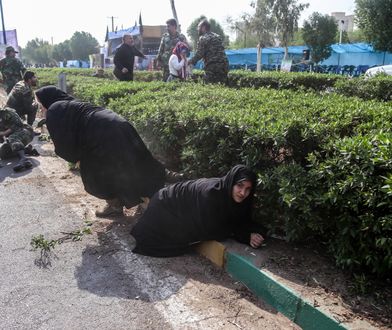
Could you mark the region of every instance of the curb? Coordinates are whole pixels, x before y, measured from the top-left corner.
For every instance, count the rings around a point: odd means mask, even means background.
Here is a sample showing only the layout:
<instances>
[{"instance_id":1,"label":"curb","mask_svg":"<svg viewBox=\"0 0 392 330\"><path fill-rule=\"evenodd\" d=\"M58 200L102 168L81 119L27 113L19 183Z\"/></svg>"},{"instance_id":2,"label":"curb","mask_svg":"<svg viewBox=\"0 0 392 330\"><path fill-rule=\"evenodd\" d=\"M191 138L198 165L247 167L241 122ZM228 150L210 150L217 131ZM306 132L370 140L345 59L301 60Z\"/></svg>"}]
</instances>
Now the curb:
<instances>
[{"instance_id":1,"label":"curb","mask_svg":"<svg viewBox=\"0 0 392 330\"><path fill-rule=\"evenodd\" d=\"M272 276L254 266L250 261L243 257L234 253L227 251L226 247L221 243L214 241L202 242L197 248L197 251L218 266L225 269L232 277L241 282L256 295L305 330L327 330L348 329L325 312L315 307L309 302L305 300L296 292L282 284Z\"/></svg>"}]
</instances>

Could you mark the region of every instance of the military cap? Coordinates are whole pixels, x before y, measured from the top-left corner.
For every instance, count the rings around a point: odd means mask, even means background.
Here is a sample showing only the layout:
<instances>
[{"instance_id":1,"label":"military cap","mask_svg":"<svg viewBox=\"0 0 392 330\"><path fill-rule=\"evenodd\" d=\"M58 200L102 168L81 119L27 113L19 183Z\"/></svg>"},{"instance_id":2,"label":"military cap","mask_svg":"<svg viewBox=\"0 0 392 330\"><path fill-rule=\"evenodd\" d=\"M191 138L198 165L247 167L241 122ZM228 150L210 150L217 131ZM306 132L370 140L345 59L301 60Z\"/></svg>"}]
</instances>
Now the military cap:
<instances>
[{"instance_id":1,"label":"military cap","mask_svg":"<svg viewBox=\"0 0 392 330\"><path fill-rule=\"evenodd\" d=\"M6 47L5 53L8 54L11 52L13 52L17 53L19 52L15 50L13 46L10 46Z\"/></svg>"}]
</instances>

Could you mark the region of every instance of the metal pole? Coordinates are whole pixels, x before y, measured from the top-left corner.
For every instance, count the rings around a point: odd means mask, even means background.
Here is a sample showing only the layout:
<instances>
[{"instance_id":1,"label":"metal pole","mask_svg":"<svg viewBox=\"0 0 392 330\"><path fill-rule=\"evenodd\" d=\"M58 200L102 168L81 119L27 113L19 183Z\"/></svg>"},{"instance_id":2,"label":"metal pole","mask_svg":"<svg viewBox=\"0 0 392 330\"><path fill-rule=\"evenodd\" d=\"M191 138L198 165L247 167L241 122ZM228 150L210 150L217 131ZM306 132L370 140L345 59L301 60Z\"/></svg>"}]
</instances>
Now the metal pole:
<instances>
[{"instance_id":1,"label":"metal pole","mask_svg":"<svg viewBox=\"0 0 392 330\"><path fill-rule=\"evenodd\" d=\"M3 38L4 44L7 44L6 34L4 21L3 8L2 4L2 0L0 0L0 6L1 16L2 22Z\"/></svg>"}]
</instances>

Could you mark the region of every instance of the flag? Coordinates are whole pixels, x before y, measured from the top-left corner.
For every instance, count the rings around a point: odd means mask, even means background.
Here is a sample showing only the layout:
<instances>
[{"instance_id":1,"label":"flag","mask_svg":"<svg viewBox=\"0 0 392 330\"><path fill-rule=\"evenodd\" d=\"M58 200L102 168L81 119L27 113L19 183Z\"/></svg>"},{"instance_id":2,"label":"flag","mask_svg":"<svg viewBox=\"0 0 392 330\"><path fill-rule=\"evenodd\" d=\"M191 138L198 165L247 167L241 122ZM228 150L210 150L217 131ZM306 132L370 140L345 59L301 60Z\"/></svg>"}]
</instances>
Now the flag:
<instances>
[{"instance_id":1,"label":"flag","mask_svg":"<svg viewBox=\"0 0 392 330\"><path fill-rule=\"evenodd\" d=\"M106 35L105 37L105 41L106 43L109 39L109 29L107 25Z\"/></svg>"},{"instance_id":2,"label":"flag","mask_svg":"<svg viewBox=\"0 0 392 330\"><path fill-rule=\"evenodd\" d=\"M143 27L141 13L140 11L139 16L139 29L141 36L143 33Z\"/></svg>"}]
</instances>

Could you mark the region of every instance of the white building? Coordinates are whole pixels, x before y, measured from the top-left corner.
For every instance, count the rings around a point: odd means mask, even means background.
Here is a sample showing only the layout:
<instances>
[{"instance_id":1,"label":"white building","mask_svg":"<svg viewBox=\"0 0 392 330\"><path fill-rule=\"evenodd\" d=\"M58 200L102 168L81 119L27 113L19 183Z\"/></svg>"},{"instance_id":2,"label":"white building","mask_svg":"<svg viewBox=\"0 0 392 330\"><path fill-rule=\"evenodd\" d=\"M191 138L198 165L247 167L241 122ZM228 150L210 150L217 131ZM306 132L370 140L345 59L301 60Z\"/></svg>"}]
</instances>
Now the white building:
<instances>
[{"instance_id":1,"label":"white building","mask_svg":"<svg viewBox=\"0 0 392 330\"><path fill-rule=\"evenodd\" d=\"M352 32L354 29L354 15L346 15L345 12L332 12L330 16L335 18L336 21L338 25L338 29L340 32L340 30L348 32Z\"/></svg>"}]
</instances>

